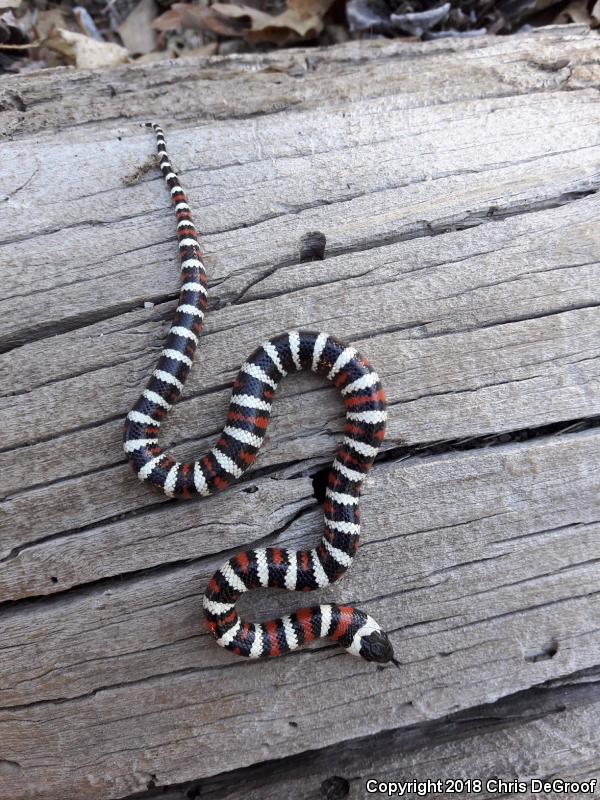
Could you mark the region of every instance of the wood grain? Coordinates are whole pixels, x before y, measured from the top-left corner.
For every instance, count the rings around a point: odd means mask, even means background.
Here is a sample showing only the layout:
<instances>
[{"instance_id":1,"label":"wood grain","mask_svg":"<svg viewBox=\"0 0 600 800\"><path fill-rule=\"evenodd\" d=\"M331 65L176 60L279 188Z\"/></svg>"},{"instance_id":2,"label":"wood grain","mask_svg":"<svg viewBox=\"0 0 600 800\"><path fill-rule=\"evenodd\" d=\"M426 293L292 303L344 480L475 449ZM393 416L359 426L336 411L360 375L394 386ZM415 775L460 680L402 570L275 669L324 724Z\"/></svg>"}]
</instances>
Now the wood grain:
<instances>
[{"instance_id":1,"label":"wood grain","mask_svg":"<svg viewBox=\"0 0 600 800\"><path fill-rule=\"evenodd\" d=\"M165 786L179 800L182 782L202 780L208 796L239 797L240 788L220 774L234 769L252 797L313 796L335 764L344 775L355 758L349 796L359 798L363 777L384 770L418 776L439 765L441 775L477 769L516 769L523 775L550 768L593 778L597 741L586 733L596 712L595 681L554 730L542 716L524 712L541 684L563 680L577 693L574 674L591 675L600 663L598 593L600 570L600 353L600 156L598 34L572 25L509 37L416 43L372 41L327 48L129 66L96 74L60 69L5 79L0 89L0 123L8 135L1 164L0 245L4 291L0 300L0 390L4 414L0 460L0 796L16 800L111 800ZM179 168L206 245L211 305L197 362L163 437L180 457L196 456L213 443L223 423L232 381L244 357L266 337L288 327L324 329L355 344L374 363L386 387L391 413L384 450L367 484L363 507L364 545L348 577L320 596L360 604L390 631L403 669L377 671L323 643L273 663L244 663L219 650L202 628L199 598L213 571L237 549L273 542L295 547L314 542L323 523L314 488L343 428L343 408L333 389L305 374L283 384L257 468L227 493L197 503L175 504L149 492L126 469L120 443L122 420L152 369L175 307L178 288L173 219L158 171L131 178L152 152L152 138L136 125L150 112L166 126L172 161ZM512 703L518 724L461 737L459 718L486 704ZM257 618L298 607L300 598L263 591L241 605ZM309 230L326 235L325 260L303 263L299 243ZM310 785L297 784L314 750L320 750ZM452 714L452 733L426 744L427 733L442 729ZM370 744L382 747L380 761L368 756Z\"/></svg>"},{"instance_id":2,"label":"wood grain","mask_svg":"<svg viewBox=\"0 0 600 800\"><path fill-rule=\"evenodd\" d=\"M224 419L233 378L243 357L266 336L286 326L325 328L356 343L376 366L384 380L391 410L385 447L475 436L600 414L598 383L599 314L596 253L599 201L594 195L555 209L528 214L474 229L375 249L366 271L362 254L323 262L333 282L336 268L343 272L339 281L302 289L299 272L289 267L267 297L216 310L208 317L208 331L184 395L166 428L167 441L180 443L177 454L196 457L215 440ZM143 312L136 312L19 348L4 356L9 366L27 365L18 394L5 399L6 443L20 446L0 454L0 464L6 476L0 577L8 597L23 596L11 576L31 573L31 561L23 572L23 551L56 536L68 549L80 529L103 525L117 515L138 513L162 502L134 480L124 467L120 440L122 419L150 372L173 309L172 302ZM274 422L258 462L260 470L314 457L325 466L343 425L343 408L334 391L306 375L284 384L274 410ZM129 564L131 570L160 563L153 551L141 550ZM56 364L56 378L36 376L34 364ZM102 569L98 558L96 579L123 571L121 562ZM369 322L383 313L386 320L381 329L368 331ZM89 358L82 366L75 353L88 347ZM265 325L264 309L267 302L275 322ZM45 591L59 591L65 585L47 583ZM65 378L68 369L80 374Z\"/></svg>"},{"instance_id":3,"label":"wood grain","mask_svg":"<svg viewBox=\"0 0 600 800\"><path fill-rule=\"evenodd\" d=\"M200 592L226 553L199 557L191 563L57 597L33 608L19 605L3 612L0 737L11 744L3 757L21 764L35 797L51 797L71 789L81 798L131 792L143 787L153 773L162 785L223 771L223 750L233 735L237 748L227 756L231 769L263 760L275 751L281 756L390 728L433 719L596 664L599 659L597 582L599 561L598 472L599 433L588 432L531 443L384 465L376 469L364 503L365 540L360 557L345 580L325 593L328 598L356 602L389 628L403 667L379 672L324 645L270 663L242 663L216 647L200 625ZM320 513L315 508L269 540L295 546L314 539ZM253 598L252 613L257 616L298 606L299 599L265 592ZM27 795L19 778L9 778L6 791L16 798ZM229 541L221 533L216 547L242 545L236 529ZM94 785L88 784L90 753L94 753ZM327 702L316 688L327 685ZM199 736L202 742L201 762L196 757ZM135 753L136 774L131 771L131 750ZM47 757L38 767L39 748ZM61 765L68 759L68 776Z\"/></svg>"},{"instance_id":4,"label":"wood grain","mask_svg":"<svg viewBox=\"0 0 600 800\"><path fill-rule=\"evenodd\" d=\"M533 779L586 782L596 778L596 793L600 774L597 763L598 731L595 722L599 710L597 672L588 672L563 685L548 685L421 726L386 732L363 739L353 740L309 754L292 757L173 787L170 791L162 788L143 793L144 800L188 800L200 797L223 800L294 798L298 800L311 800L320 795L356 800L367 797L381 798L391 796L383 792L366 791L368 780L406 783L404 797L435 796L435 789L422 791L427 781L442 781L442 789L466 799L527 796ZM526 784L526 791L499 787L498 780L510 785L517 780ZM481 781L482 790L467 789L468 779ZM419 796L410 781L422 781ZM583 797L582 793L571 791L566 796ZM463 786L451 782L464 780Z\"/></svg>"}]
</instances>

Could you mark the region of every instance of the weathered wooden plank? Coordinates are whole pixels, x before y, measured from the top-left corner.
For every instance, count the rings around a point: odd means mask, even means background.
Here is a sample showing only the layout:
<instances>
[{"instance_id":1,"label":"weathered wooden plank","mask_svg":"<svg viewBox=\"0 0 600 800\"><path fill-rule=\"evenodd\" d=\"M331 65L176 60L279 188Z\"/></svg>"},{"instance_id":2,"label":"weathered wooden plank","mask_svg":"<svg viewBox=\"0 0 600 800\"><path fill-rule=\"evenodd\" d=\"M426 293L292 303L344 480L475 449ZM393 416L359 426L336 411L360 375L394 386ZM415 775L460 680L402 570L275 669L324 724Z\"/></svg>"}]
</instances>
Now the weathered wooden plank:
<instances>
[{"instance_id":1,"label":"weathered wooden plank","mask_svg":"<svg viewBox=\"0 0 600 800\"><path fill-rule=\"evenodd\" d=\"M594 631L598 628L598 490L600 434L593 431L491 449L377 466L364 501L365 545L348 578L326 593L327 597L359 603L390 629L403 669L376 671L324 646L267 663L242 663L216 648L199 623L199 594L223 554L146 576L118 581L48 600L34 609L23 603L2 612L0 741L5 742L2 758L20 764L21 772L2 777L10 797L59 797L69 790L81 798L123 795L144 788L153 773L165 784L222 772L224 747L232 768L338 741L441 716L596 664L600 655ZM287 527L275 540L294 545L314 539L320 513L316 508ZM252 612L262 616L274 607L270 592L257 593ZM277 610L298 606L298 598L277 595ZM223 533L218 547L239 546L240 538ZM314 687L327 686L327 701ZM287 480L278 493L285 497Z\"/></svg>"},{"instance_id":2,"label":"weathered wooden plank","mask_svg":"<svg viewBox=\"0 0 600 800\"><path fill-rule=\"evenodd\" d=\"M488 228L406 243L375 251L369 259L374 262L371 275L353 277L352 272L364 267L364 256L326 262L333 281L342 272L334 287L298 288L299 270L290 270L279 282L279 293L286 283L296 292L268 300L273 311L291 324L308 325L311 317L319 324L328 325L332 302L349 316L335 319L336 332L348 337L362 328L367 334L377 305L383 305L383 315L388 326L399 329L399 336L416 339L544 314L597 303L594 254L596 248L598 201L594 196L566 207L496 224ZM6 376L20 368L28 378L17 380L19 392L31 391L7 400L6 446L48 438L125 413L132 395L148 373L156 355L143 343L153 326L138 319L171 317L171 305L126 316L122 322L109 321L36 345L27 346L3 357ZM264 336L264 305L250 302L239 308L218 309L211 314L198 365L190 379L188 393L205 392L230 381L243 354ZM89 354L91 376L84 365L72 366L84 346ZM40 357L52 375L45 378L39 374ZM530 253L536 247L536 269L531 270ZM420 435L407 430L404 437L417 442ZM67 370L84 373L72 378L64 377ZM82 468L95 468L103 462L84 463ZM446 436L463 435L450 427ZM18 485L23 485L26 469L18 478ZM360 293L362 304L357 309L356 296ZM107 364L111 358L117 362L116 368ZM381 285L388 288L381 299ZM243 312L244 326L238 323ZM433 436L444 436L438 429ZM449 284L454 290L448 298Z\"/></svg>"},{"instance_id":3,"label":"weathered wooden plank","mask_svg":"<svg viewBox=\"0 0 600 800\"><path fill-rule=\"evenodd\" d=\"M374 336L373 313L377 313L381 325L406 339L417 340L461 332L596 305L597 225L600 201L594 196L558 209L519 217L478 229L379 248L369 253L367 270L364 253L282 271L259 284L267 298L259 296L243 304L214 310L209 316L200 354L184 397L216 390L230 382L245 354L265 336L264 304L259 301L266 298L278 321L270 323L274 331L283 319L288 325L332 325L339 334L357 340ZM2 376L15 374L15 384L8 384L4 392L18 392L5 399L7 421L5 447L29 444L121 416L151 368L159 345L156 335L163 336L173 311L173 304L161 304L158 308L135 312L15 350L2 356ZM301 278L325 273L333 284L303 288ZM422 434L405 431L410 441L418 441ZM178 276L171 275L175 292ZM40 361L48 367L40 374ZM85 348L85 362L79 357Z\"/></svg>"},{"instance_id":4,"label":"weathered wooden plank","mask_svg":"<svg viewBox=\"0 0 600 800\"><path fill-rule=\"evenodd\" d=\"M329 285L301 291L308 267L284 266L293 257L289 222L301 227L324 220L339 235L332 248L362 247L381 236L404 237L448 224L471 225L485 220L492 201L501 214L535 202L565 202L569 191L595 188L595 141L590 139L595 93L583 91L518 98L503 98L413 111L409 129L401 106L385 110L368 100L354 102L350 123L340 108L323 125L323 111L265 120L262 128L241 124L215 125L215 134L228 146L198 153L189 132L173 136L201 177L199 204L219 221L207 220L209 235L228 213L232 224L253 226L221 233L224 266L214 263L220 302L236 301L234 307L212 312L205 343L208 380L197 370L188 393L207 392L230 381L240 359L265 333L261 299L275 307L274 292L285 300L274 315L290 324L331 323L331 305L348 315L348 323L335 318L335 333L356 339L373 334L372 315L385 316L388 328L404 328L416 338L595 304L596 208L582 205L549 223L560 228L546 248L554 267L528 287L531 248L539 258L539 228L527 231L527 222L499 235L511 261L511 238L530 234L517 271L494 263L498 253L485 249L494 233L488 229L470 240L443 236L439 242L405 243L392 253L385 247L371 252L375 266L364 275L364 253L331 260L318 266L341 285L334 296ZM17 395L6 401L6 447L33 443L32 447L1 454L8 492L72 477L76 484L62 482L41 494L23 495L6 509L13 516L33 504L39 511L23 536L17 524L3 540L5 557L29 542L95 523L146 504L137 487L128 486L125 499L115 490L121 470L93 474L119 462L118 422L152 365L151 349L141 347L152 328L146 311L134 313L28 345L5 357L6 376L19 369L26 379L6 382ZM74 325L127 307L145 297L172 296L178 277L157 258L149 270L144 235L160 215L167 253L172 232L161 185L123 188L133 207L140 207L144 225L109 269L80 263L90 250L115 252L114 242L131 232L112 191L104 187L107 153L122 170L148 141L138 136L123 143L122 155L96 134L57 146L54 158L32 157L39 163L25 194L40 203L63 174L77 174L77 189L72 198L44 205L38 237L27 243L27 259L12 251L20 242L9 242L4 249L17 265L17 284L23 281L22 263L35 269L39 302L34 319L48 325L70 316ZM595 412L594 394L580 387L594 379L593 373L551 377L551 389L529 374L509 381L520 402L507 405L507 387L459 386L462 395L450 415L448 390L426 387L418 370L416 393L398 394L407 423L397 433L391 420L389 443L466 435ZM271 451L273 461L318 454L331 436L303 436L284 404L281 411L293 424L284 433L286 446ZM175 440L188 437L198 413L208 406L205 398L189 406L190 417L174 429ZM359 203L341 227L334 219L341 211L303 206L338 199L344 208ZM206 423L211 433L218 431L227 393L223 391ZM70 516L47 525L49 509L61 507L67 495L73 500ZM499 271L508 274L504 286L479 284L483 252L488 254L485 269L494 285ZM16 226L22 213L23 192L4 207ZM11 296L5 310L21 331L24 319ZM369 120L375 110L388 123L383 140ZM54 270L45 269L49 286L40 284L37 260L46 265L50 252ZM441 122L448 128L450 146L435 149ZM434 343L436 372L448 359L448 351ZM513 182L525 159L529 163L526 188ZM576 223L583 210L584 230L570 228L568 246L560 226ZM588 46L587 37L569 39L579 59ZM169 318L172 306L162 302L149 318ZM50 233L59 223L73 226L65 251L64 233ZM528 389L543 390L545 405L532 404ZM124 287L123 258L136 283ZM279 269L263 267L275 247ZM465 163L484 174L464 180ZM403 304L397 293L413 291L416 301ZM288 448L294 431L302 445L292 454ZM546 88L544 71L538 68L536 90ZM354 200L347 200L347 177L353 179ZM519 310L512 281L524 290ZM465 390L473 402L468 415L464 414ZM422 355L419 342L409 355L414 361ZM288 205L273 210L273 203L283 195ZM510 410L510 419L499 419L498 407ZM511 142L504 155L497 150L500 141ZM363 301L358 315L354 296L358 291ZM457 372L468 373L467 364L456 362ZM333 152L326 137L342 142ZM457 263L443 262L450 248ZM488 137L490 115L494 120L494 137ZM408 176L408 186L388 189ZM471 362L474 354L468 349L462 361ZM397 158L397 141L402 141L402 159ZM448 284L460 289L448 298ZM316 201L314 174L320 175ZM83 345L87 364L79 365ZM473 258L464 258L469 241ZM403 231L397 233L399 207ZM233 355L223 366L223 351ZM407 272L400 264L413 258ZM456 341L444 340L454 353Z\"/></svg>"},{"instance_id":5,"label":"weathered wooden plank","mask_svg":"<svg viewBox=\"0 0 600 800\"><path fill-rule=\"evenodd\" d=\"M106 72L75 70L44 71L33 76L6 77L2 87L1 128L10 135L53 138L48 131L69 129L74 135L84 135L91 128L146 115L151 108L157 116L181 120L249 118L303 108L321 108L348 101L348 72L352 73L352 94L364 97L401 97L406 110L434 104L443 104L466 97L499 96L586 86L597 72L595 34L584 25L541 29L515 37L478 37L474 39L419 43L379 41L355 42L333 48L289 50L257 56L237 55L203 59L193 58L111 70Z\"/></svg>"},{"instance_id":6,"label":"weathered wooden plank","mask_svg":"<svg viewBox=\"0 0 600 800\"><path fill-rule=\"evenodd\" d=\"M475 229L412 241L311 264L279 269L249 290L247 301L210 311L198 365L191 378L190 389L206 391L229 382L247 348L253 346L264 332L264 299L282 321L292 324L334 324L342 333L359 338L375 333L372 316L376 308L384 325L416 337L461 331L595 304L599 300L594 285L598 242L596 230L599 202L595 195L562 208L521 216ZM5 447L18 446L80 427L125 409L130 397L118 398L119 407L109 393L113 384L136 387L146 374L155 356L150 351L159 321L159 333L165 332L174 307L166 303L155 308L139 311L19 348L2 356L2 376L15 378L3 388L9 421ZM97 385L109 384L93 404L84 393L90 382L89 372L98 372ZM176 267L168 262L160 269L168 277L170 292L175 296L179 279ZM56 405L51 416L38 406ZM172 234L172 219L165 208L166 221ZM35 405L36 390L43 392ZM95 384L89 391L99 394ZM125 382L128 369L133 375ZM80 357L85 347L86 359Z\"/></svg>"},{"instance_id":7,"label":"weathered wooden plank","mask_svg":"<svg viewBox=\"0 0 600 800\"><path fill-rule=\"evenodd\" d=\"M443 781L442 791L462 798L531 797L531 780L586 782L596 778L596 794L600 780L597 756L600 745L596 721L600 708L597 675L585 679L586 683L537 689L415 728L384 732L373 737L349 741L312 753L271 762L167 789L163 787L132 796L128 800L194 800L201 797L213 800L278 800L287 796L299 800L312 800L319 795L353 799L365 798L435 796L435 788L426 789L427 782ZM367 790L367 781L405 783L403 796L390 787L392 794ZM503 788L492 781L500 779L506 783L525 782L527 790ZM468 779L481 781L482 790L466 789ZM567 790L564 796L581 797L586 795ZM423 782L419 789L410 786L411 781ZM157 787L157 775L147 783ZM451 781L464 780L463 788Z\"/></svg>"},{"instance_id":8,"label":"weathered wooden plank","mask_svg":"<svg viewBox=\"0 0 600 800\"><path fill-rule=\"evenodd\" d=\"M499 337L495 327L461 337L452 354L453 336L439 349L444 337L434 337L419 344L434 343L434 349L419 346L421 367L414 371L416 388L425 375L438 380L445 361L453 366L464 364L459 388L447 380L445 391L435 398L440 428L437 437L428 428L428 397L397 402L392 392L390 443L399 443L406 421L420 424L424 440L441 438L472 407L478 403L491 431L495 420L506 414L506 425L535 420L541 424L551 419L550 408L557 393L574 417L600 412L598 397L598 360L594 356L600 337L597 314L582 311L548 317L545 324L502 326L513 329ZM163 498L148 492L121 464L29 491L23 491L2 504L7 514L3 544L5 560L0 567L0 594L7 599L25 595L59 591L77 583L155 565L185 557L169 538L165 548L139 547L147 535L146 526ZM281 398L271 432L257 467L278 466L312 456L321 467L327 463L342 424L338 398L323 389L309 393L308 388L301 396ZM181 517L182 526L185 519L212 517L236 531L241 520L231 493L177 510L167 503L159 518ZM267 523L270 506L267 495L247 498L242 487L233 491L246 506L251 501L255 518L240 541L259 539L263 524L280 526L280 516ZM81 560L82 574L59 567L51 572L60 579L51 583L46 569L39 571L38 562L64 565L75 557L82 542L90 540L102 554L90 561L86 555ZM212 409L210 435L185 446L188 454L206 449L224 417L228 392L219 393L219 407ZM382 362L393 367L398 353L404 361L411 348L398 344L396 335L380 336L384 346ZM206 530L195 525L185 538L185 548L203 552L206 547ZM207 398L201 397L185 415L180 433L202 416ZM120 421L105 427L115 434L100 445L113 448L116 463L120 458ZM82 450L72 446L65 449L64 458L82 459ZM385 385L399 388L405 373L400 369ZM124 511L137 511L135 516L115 523L110 519ZM466 434L475 430L473 418L466 418L462 432ZM512 349L520 366L506 371ZM544 348L544 364L537 362L540 339ZM563 386L564 373L571 377L572 386ZM57 455L50 442L48 449L51 458ZM129 560L123 558L122 548L129 552ZM493 376L491 388L485 383Z\"/></svg>"},{"instance_id":9,"label":"weathered wooden plank","mask_svg":"<svg viewBox=\"0 0 600 800\"><path fill-rule=\"evenodd\" d=\"M6 601L32 596L56 593L77 585L142 569L196 558L222 549L226 540L239 544L257 542L290 524L302 511L313 507L312 485L309 478L285 481L286 491L282 494L283 479L265 477L234 488L225 495L218 495L200 506L196 503L184 504L175 511L172 504L151 508L145 501L146 492L140 489L138 502L146 511L122 519L117 518L71 535L43 538L41 542L12 553L4 562L0 584L0 597ZM117 474L101 494L94 506L103 512L111 501L111 493L119 492ZM77 503L78 497L65 495L63 502Z\"/></svg>"},{"instance_id":10,"label":"weathered wooden plank","mask_svg":"<svg viewBox=\"0 0 600 800\"><path fill-rule=\"evenodd\" d=\"M447 137L440 148L440 120L435 108L407 119L401 109L392 108L384 142L380 142L380 107L356 100L349 120L342 111L310 112L214 130L226 159L231 149L252 153L255 161L243 165L207 166L204 161L208 143L200 131L171 132L171 148L191 171L190 196L202 229L212 279L221 283L221 302L240 299L252 284L279 266L297 262L300 236L318 226L326 232L331 252L345 252L458 225L474 225L492 211L500 214L557 201L575 192L594 190L598 187L595 91L468 102L450 106L445 123ZM26 156L32 166L32 180L26 191L9 198L2 208L2 227L11 233L0 247L7 293L0 303L0 338L3 348L139 306L142 299L159 299L174 293L174 276L163 268L172 251L172 219L165 212L165 192L158 179L134 187L124 184L106 189L106 161L113 161L117 177L148 158L149 136L137 132L123 145L112 130L98 141L60 143L49 159L46 143L14 142L8 163L20 164ZM41 220L38 235L14 234L25 212ZM287 141L287 150L263 153L263 141ZM31 313L25 319L14 299L23 295L25 285ZM54 186L65 184L65 194L55 199Z\"/></svg>"},{"instance_id":11,"label":"weathered wooden plank","mask_svg":"<svg viewBox=\"0 0 600 800\"><path fill-rule=\"evenodd\" d=\"M290 269L269 304L275 320L286 319L290 326L330 327L331 308L336 308L335 333L347 338L385 310L387 318L381 333L354 341L367 353L382 375L391 407L386 446L485 434L600 413L598 370L599 320L594 246L597 240L598 198L590 197L562 207L490 225L486 242L482 228L380 248L370 274L344 278L336 284L299 289L297 271ZM158 321L164 312L155 308L148 312L155 323L138 323L141 312L129 315L134 327L111 320L47 341L44 362L65 351L57 371L66 370L84 343L89 343L94 371L36 386L44 378L31 377L31 392L7 398L8 435L23 440L32 435L42 442L0 454L7 492L15 493L2 503L7 523L2 538L2 585L7 597L18 596L32 581L13 578L30 573L32 564L20 550L45 538L99 524L118 514L152 507L162 499L147 492L124 470L120 444L121 420L156 360L155 328L163 335L166 324ZM186 394L169 424L166 441L187 442L177 452L197 456L215 439L224 418L230 389L218 389L232 379L242 358L265 334L262 301L257 299L243 305L214 311L216 331L209 328ZM283 385L282 396L274 407L274 423L257 466L265 468L313 457L325 463L342 426L341 404L333 391L307 376ZM8 364L31 363L40 358L32 344L5 357ZM133 569L160 564L154 551L142 549L129 566ZM99 559L95 579L123 571L121 561L101 570ZM102 365L107 353L120 362L114 368ZM367 310L354 314L357 295ZM46 591L58 591L65 586L46 582ZM114 535L105 525L97 541ZM444 239L448 261L439 254ZM126 536L133 545L136 527ZM56 545L71 547L67 537Z\"/></svg>"},{"instance_id":12,"label":"weathered wooden plank","mask_svg":"<svg viewBox=\"0 0 600 800\"><path fill-rule=\"evenodd\" d=\"M8 79L1 88L0 119L13 136L0 166L8 197L0 208L0 249L5 290L0 306L1 344L0 379L3 396L3 528L0 534L0 601L0 645L0 796L52 800L120 797L153 785L169 785L371 734L417 725L598 664L598 431L540 439L521 445L402 461L394 446L486 435L600 414L598 383L598 233L597 34L570 29L499 39L409 45L377 42L327 49L126 68L93 76L66 70ZM149 373L173 310L177 287L172 220L158 176L132 186L124 178L146 160L152 141L128 121L167 110L171 147L206 236L213 299L198 365L165 434L183 456L207 447L222 425L231 380L243 357L262 339L286 326L321 327L358 344L381 371L391 403L387 457L374 470L364 501L365 546L351 574L325 596L360 603L390 629L404 669L376 671L323 645L273 664L244 664L217 649L201 626L199 596L213 571L232 550L260 541L296 546L314 541L321 524L310 475L326 465L341 426L341 407L333 392L306 375L284 386L258 472L223 496L184 506L165 503L127 475L120 451L120 421ZM300 264L299 237L316 228L328 236L327 260ZM258 593L251 607L257 616L299 606L298 598ZM461 748L433 754L443 758L466 759ZM576 766L587 778L594 771L589 759ZM23 219L36 219L36 230L23 232Z\"/></svg>"}]
</instances>

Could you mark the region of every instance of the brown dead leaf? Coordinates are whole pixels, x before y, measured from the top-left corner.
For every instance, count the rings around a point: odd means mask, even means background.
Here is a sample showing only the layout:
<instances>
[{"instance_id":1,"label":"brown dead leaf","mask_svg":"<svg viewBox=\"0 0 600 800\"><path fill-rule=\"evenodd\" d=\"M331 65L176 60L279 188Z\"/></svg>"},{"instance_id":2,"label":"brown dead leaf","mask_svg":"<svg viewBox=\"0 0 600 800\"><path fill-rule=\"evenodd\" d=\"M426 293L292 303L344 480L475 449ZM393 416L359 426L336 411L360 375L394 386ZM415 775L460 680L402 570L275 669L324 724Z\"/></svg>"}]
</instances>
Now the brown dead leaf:
<instances>
[{"instance_id":1,"label":"brown dead leaf","mask_svg":"<svg viewBox=\"0 0 600 800\"><path fill-rule=\"evenodd\" d=\"M59 8L53 8L40 11L35 22L34 29L40 39L44 40L50 35L53 29L65 27L66 19L64 10Z\"/></svg>"},{"instance_id":2,"label":"brown dead leaf","mask_svg":"<svg viewBox=\"0 0 600 800\"><path fill-rule=\"evenodd\" d=\"M180 8L185 4L177 3L171 6L168 10L154 20L152 24L153 28L162 32L166 32L186 27L182 25L182 15Z\"/></svg>"},{"instance_id":3,"label":"brown dead leaf","mask_svg":"<svg viewBox=\"0 0 600 800\"><path fill-rule=\"evenodd\" d=\"M264 12L249 6L220 3L216 2L210 8L213 13L217 15L217 24L226 26L230 25L240 32L236 35L243 36L248 40L257 41L265 41L265 39L251 39L252 32L263 31L267 30L273 23L276 18ZM267 37L266 41L278 41Z\"/></svg>"},{"instance_id":4,"label":"brown dead leaf","mask_svg":"<svg viewBox=\"0 0 600 800\"><path fill-rule=\"evenodd\" d=\"M120 64L130 60L126 49L110 42L100 42L82 34L73 32L62 28L57 28L45 42L45 46L54 51L62 54L78 67L92 69Z\"/></svg>"},{"instance_id":5,"label":"brown dead leaf","mask_svg":"<svg viewBox=\"0 0 600 800\"><path fill-rule=\"evenodd\" d=\"M242 36L249 24L240 23L233 20L228 20L222 17L210 7L200 6L195 6L185 3L176 3L154 21L153 27L162 32L185 29L214 32L224 36Z\"/></svg>"},{"instance_id":6,"label":"brown dead leaf","mask_svg":"<svg viewBox=\"0 0 600 800\"><path fill-rule=\"evenodd\" d=\"M251 6L217 2L208 7L196 6L180 3L174 5L154 22L154 26L160 30L169 30L185 28L211 32L230 37L242 37L251 42L266 42L283 44L300 39L313 39L323 30L323 17L334 0L288 0L288 8L279 14L273 16Z\"/></svg>"},{"instance_id":7,"label":"brown dead leaf","mask_svg":"<svg viewBox=\"0 0 600 800\"><path fill-rule=\"evenodd\" d=\"M572 0L555 18L553 21L556 24L560 24L573 23L590 25L592 20L588 8L588 0Z\"/></svg>"},{"instance_id":8,"label":"brown dead leaf","mask_svg":"<svg viewBox=\"0 0 600 800\"><path fill-rule=\"evenodd\" d=\"M270 15L249 6L238 6L227 3L215 3L211 8L223 17L248 20L248 27L243 36L249 41L256 42L270 42L280 44L299 39L308 39L315 38L323 28L323 16L332 4L333 0L288 0L288 8L284 11L277 15Z\"/></svg>"},{"instance_id":9,"label":"brown dead leaf","mask_svg":"<svg viewBox=\"0 0 600 800\"><path fill-rule=\"evenodd\" d=\"M287 4L289 9L293 9L297 11L300 16L307 18L314 16L323 16L329 9L333 3L333 0L288 0Z\"/></svg>"},{"instance_id":10,"label":"brown dead leaf","mask_svg":"<svg viewBox=\"0 0 600 800\"><path fill-rule=\"evenodd\" d=\"M152 24L156 16L157 7L154 0L141 0L117 29L123 43L127 50L133 55L150 53L156 48L156 34Z\"/></svg>"}]
</instances>

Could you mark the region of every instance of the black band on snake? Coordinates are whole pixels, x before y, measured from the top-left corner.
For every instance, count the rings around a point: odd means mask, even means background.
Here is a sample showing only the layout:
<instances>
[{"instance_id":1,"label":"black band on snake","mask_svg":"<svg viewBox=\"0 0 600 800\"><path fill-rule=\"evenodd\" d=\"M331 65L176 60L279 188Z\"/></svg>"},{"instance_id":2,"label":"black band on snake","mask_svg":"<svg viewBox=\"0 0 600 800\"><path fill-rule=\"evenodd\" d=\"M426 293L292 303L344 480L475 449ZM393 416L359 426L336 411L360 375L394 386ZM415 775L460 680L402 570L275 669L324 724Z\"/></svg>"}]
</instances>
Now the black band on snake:
<instances>
[{"instance_id":1,"label":"black band on snake","mask_svg":"<svg viewBox=\"0 0 600 800\"><path fill-rule=\"evenodd\" d=\"M254 463L268 425L273 398L279 381L290 372L308 368L335 383L347 406L344 438L338 448L328 476L324 512L325 531L318 545L309 551L268 547L239 553L216 572L207 587L203 603L208 627L222 647L248 658L279 656L318 638L330 638L356 656L379 663L396 662L390 640L370 616L354 607L325 604L304 608L281 618L258 624L241 620L234 606L242 593L265 586L303 592L320 589L339 579L351 564L359 544L360 522L359 501L362 485L383 440L386 417L386 399L378 376L355 349L322 332L288 331L265 342L244 362L234 384L225 426L216 444L198 460L182 464L160 448L157 437L162 420L179 397L193 361L207 305L207 280L196 230L187 199L168 158L163 132L157 124L148 124L155 131L160 165L175 207L183 283L179 303L158 363L147 385L125 421L124 446L129 462L139 479L175 498L206 496L229 487Z\"/></svg>"}]
</instances>

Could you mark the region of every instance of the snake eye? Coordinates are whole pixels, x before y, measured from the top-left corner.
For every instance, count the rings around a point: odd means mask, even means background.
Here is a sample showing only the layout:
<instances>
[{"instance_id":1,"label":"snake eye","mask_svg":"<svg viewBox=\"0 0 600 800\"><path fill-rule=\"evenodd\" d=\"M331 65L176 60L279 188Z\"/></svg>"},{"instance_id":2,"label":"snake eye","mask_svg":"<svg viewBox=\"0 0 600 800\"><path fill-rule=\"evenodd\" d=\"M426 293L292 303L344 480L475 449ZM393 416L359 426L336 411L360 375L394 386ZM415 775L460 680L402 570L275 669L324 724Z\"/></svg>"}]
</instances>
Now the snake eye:
<instances>
[{"instance_id":1,"label":"snake eye","mask_svg":"<svg viewBox=\"0 0 600 800\"><path fill-rule=\"evenodd\" d=\"M365 660L380 663L387 663L394 660L394 654L392 645L386 633L380 630L376 630L361 638L360 654Z\"/></svg>"}]
</instances>

